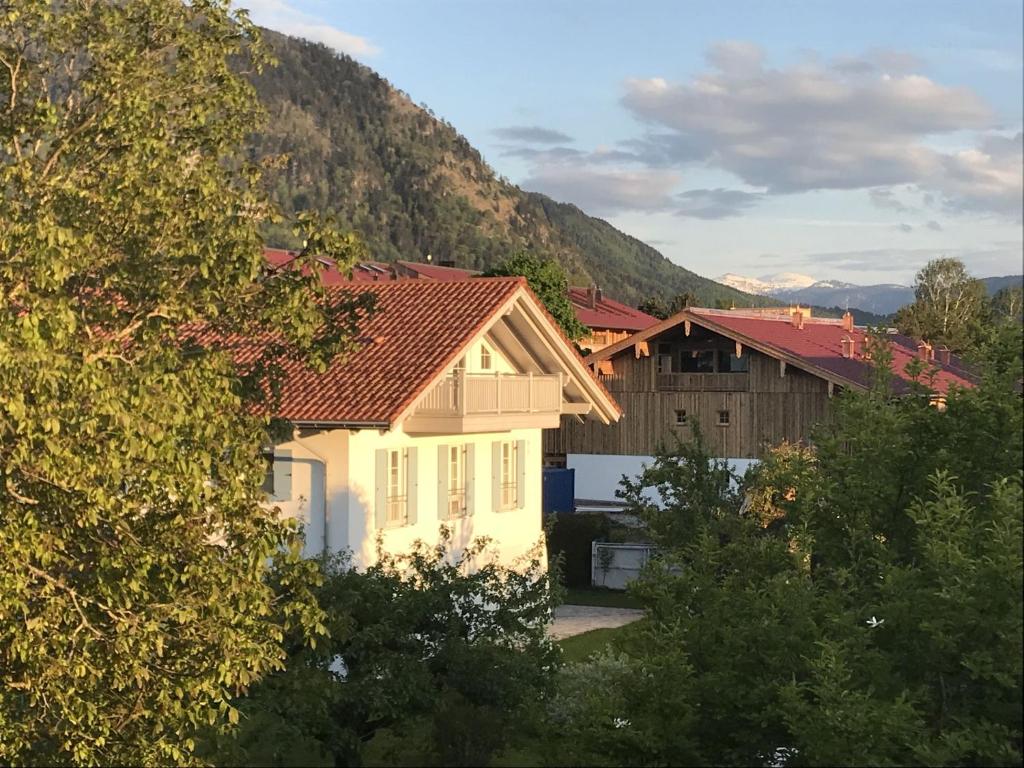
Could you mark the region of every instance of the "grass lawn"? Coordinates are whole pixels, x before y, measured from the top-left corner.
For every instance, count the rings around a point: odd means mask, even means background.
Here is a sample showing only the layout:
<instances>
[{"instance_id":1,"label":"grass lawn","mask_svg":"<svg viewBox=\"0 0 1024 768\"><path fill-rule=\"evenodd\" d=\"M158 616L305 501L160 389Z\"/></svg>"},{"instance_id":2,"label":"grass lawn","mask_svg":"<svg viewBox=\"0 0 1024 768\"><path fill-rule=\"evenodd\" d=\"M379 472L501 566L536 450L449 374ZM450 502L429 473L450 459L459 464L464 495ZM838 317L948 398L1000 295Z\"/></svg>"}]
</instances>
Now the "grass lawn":
<instances>
[{"instance_id":1,"label":"grass lawn","mask_svg":"<svg viewBox=\"0 0 1024 768\"><path fill-rule=\"evenodd\" d=\"M622 608L631 608L638 609L643 607L625 592L614 590L593 588L591 589L571 588L566 591L563 603L569 605L579 605Z\"/></svg>"},{"instance_id":2,"label":"grass lawn","mask_svg":"<svg viewBox=\"0 0 1024 768\"><path fill-rule=\"evenodd\" d=\"M629 639L636 630L637 625L642 624L644 619L621 627L596 629L557 641L563 652L563 660L567 663L585 662L595 652L603 651L609 645L616 650L622 650Z\"/></svg>"}]
</instances>

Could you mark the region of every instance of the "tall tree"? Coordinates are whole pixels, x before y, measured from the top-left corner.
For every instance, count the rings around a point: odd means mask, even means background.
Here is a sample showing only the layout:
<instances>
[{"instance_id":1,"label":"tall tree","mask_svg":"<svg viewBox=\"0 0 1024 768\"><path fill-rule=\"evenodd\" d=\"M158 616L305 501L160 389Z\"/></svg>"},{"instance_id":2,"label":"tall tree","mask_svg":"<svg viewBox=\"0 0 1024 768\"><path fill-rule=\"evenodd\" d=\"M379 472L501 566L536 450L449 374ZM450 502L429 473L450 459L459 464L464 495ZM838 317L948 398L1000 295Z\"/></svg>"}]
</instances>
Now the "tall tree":
<instances>
[{"instance_id":1,"label":"tall tree","mask_svg":"<svg viewBox=\"0 0 1024 768\"><path fill-rule=\"evenodd\" d=\"M964 352L977 345L979 331L983 323L988 304L984 284L969 275L963 263L953 258L939 258L931 261L918 272L915 285L915 301L898 311L895 320L901 332L937 344L944 344L958 352Z\"/></svg>"},{"instance_id":2,"label":"tall tree","mask_svg":"<svg viewBox=\"0 0 1024 768\"><path fill-rule=\"evenodd\" d=\"M316 627L319 611L301 599L282 607L263 577L272 554L295 550L295 531L263 503L261 446L266 443L278 362L286 355L320 364L345 349L361 305L326 302L311 255L299 258L309 269L266 271L257 226L274 212L256 191L259 173L238 152L260 114L251 89L231 68L239 62L262 66L256 31L226 0L10 0L0 16L0 513L0 762L189 763L198 724L223 724L235 717L230 701L242 688L281 664L283 627L292 620ZM309 250L350 257L354 242L307 219L303 234ZM225 341L265 334L275 331L244 370ZM213 344L185 343L200 328Z\"/></svg>"},{"instance_id":3,"label":"tall tree","mask_svg":"<svg viewBox=\"0 0 1024 768\"><path fill-rule=\"evenodd\" d=\"M568 280L565 272L559 263L550 259L541 259L529 252L519 252L508 257L496 267L486 272L485 276L524 276L531 288L562 328L570 340L576 341L587 335L589 329L578 320L568 295Z\"/></svg>"}]
</instances>

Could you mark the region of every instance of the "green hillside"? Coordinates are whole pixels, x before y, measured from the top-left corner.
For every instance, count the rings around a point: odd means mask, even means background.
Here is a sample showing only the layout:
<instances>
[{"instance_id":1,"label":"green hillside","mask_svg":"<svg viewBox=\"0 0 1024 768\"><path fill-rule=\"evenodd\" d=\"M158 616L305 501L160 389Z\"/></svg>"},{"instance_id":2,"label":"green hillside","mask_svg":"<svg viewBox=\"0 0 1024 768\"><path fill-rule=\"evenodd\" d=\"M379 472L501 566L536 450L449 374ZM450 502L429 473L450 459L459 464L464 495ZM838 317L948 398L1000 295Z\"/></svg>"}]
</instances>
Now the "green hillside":
<instances>
[{"instance_id":1,"label":"green hillside","mask_svg":"<svg viewBox=\"0 0 1024 768\"><path fill-rule=\"evenodd\" d=\"M526 249L561 262L575 284L597 283L608 288L609 295L634 305L650 295L666 299L690 291L701 303L732 302L739 306L766 302L699 276L669 261L654 249L572 206L524 191L494 173L462 135L371 70L323 46L265 31L266 39L280 64L251 79L270 117L264 130L252 136L252 157L265 160L267 189L288 216L307 208L331 213L362 236L376 259L418 259L432 253L435 261L452 260L459 266L486 270L514 250ZM295 246L287 226L267 230L271 245Z\"/></svg>"}]
</instances>

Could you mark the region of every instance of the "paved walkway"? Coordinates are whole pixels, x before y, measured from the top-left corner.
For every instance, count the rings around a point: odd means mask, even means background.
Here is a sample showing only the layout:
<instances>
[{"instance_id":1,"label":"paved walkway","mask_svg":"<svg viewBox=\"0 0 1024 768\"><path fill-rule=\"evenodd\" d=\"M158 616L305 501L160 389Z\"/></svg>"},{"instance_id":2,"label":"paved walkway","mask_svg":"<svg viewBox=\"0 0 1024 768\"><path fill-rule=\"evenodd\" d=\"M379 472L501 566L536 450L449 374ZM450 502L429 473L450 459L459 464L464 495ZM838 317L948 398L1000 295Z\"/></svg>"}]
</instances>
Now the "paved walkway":
<instances>
[{"instance_id":1,"label":"paved walkway","mask_svg":"<svg viewBox=\"0 0 1024 768\"><path fill-rule=\"evenodd\" d=\"M554 618L548 630L550 638L558 640L595 629L619 627L636 621L644 615L644 611L635 609L572 605L562 605L555 609Z\"/></svg>"}]
</instances>

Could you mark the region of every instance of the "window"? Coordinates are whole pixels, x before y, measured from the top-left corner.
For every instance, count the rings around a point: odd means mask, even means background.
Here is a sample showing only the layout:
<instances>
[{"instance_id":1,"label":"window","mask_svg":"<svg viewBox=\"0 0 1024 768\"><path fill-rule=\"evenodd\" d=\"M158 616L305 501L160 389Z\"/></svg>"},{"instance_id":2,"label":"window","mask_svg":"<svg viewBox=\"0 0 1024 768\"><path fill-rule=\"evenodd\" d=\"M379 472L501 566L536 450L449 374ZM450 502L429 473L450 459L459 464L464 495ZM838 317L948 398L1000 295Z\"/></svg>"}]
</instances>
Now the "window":
<instances>
[{"instance_id":1,"label":"window","mask_svg":"<svg viewBox=\"0 0 1024 768\"><path fill-rule=\"evenodd\" d=\"M672 356L668 354L659 354L657 358L657 373L672 373Z\"/></svg>"},{"instance_id":2,"label":"window","mask_svg":"<svg viewBox=\"0 0 1024 768\"><path fill-rule=\"evenodd\" d=\"M407 476L408 462L407 451L400 449L388 451L387 460L386 515L386 524L402 524L406 521L407 513Z\"/></svg>"},{"instance_id":3,"label":"window","mask_svg":"<svg viewBox=\"0 0 1024 768\"><path fill-rule=\"evenodd\" d=\"M679 409L675 411L675 424L678 426L684 426L688 425L688 417L686 409Z\"/></svg>"},{"instance_id":4,"label":"window","mask_svg":"<svg viewBox=\"0 0 1024 768\"><path fill-rule=\"evenodd\" d=\"M517 443L509 441L501 442L500 467L500 509L511 509L516 507L518 503L518 458Z\"/></svg>"},{"instance_id":5,"label":"window","mask_svg":"<svg viewBox=\"0 0 1024 768\"><path fill-rule=\"evenodd\" d=\"M266 463L264 480L262 486L262 491L268 495L273 496L275 491L274 464L274 454L272 449L263 451L262 456Z\"/></svg>"},{"instance_id":6,"label":"window","mask_svg":"<svg viewBox=\"0 0 1024 768\"><path fill-rule=\"evenodd\" d=\"M671 344L662 342L658 344L658 353L661 354L671 355Z\"/></svg>"},{"instance_id":7,"label":"window","mask_svg":"<svg viewBox=\"0 0 1024 768\"><path fill-rule=\"evenodd\" d=\"M492 357L491 352L486 345L481 345L480 366L482 370L490 370L492 365Z\"/></svg>"},{"instance_id":8,"label":"window","mask_svg":"<svg viewBox=\"0 0 1024 768\"><path fill-rule=\"evenodd\" d=\"M730 410L718 410L718 426L728 426L730 423Z\"/></svg>"},{"instance_id":9,"label":"window","mask_svg":"<svg viewBox=\"0 0 1024 768\"><path fill-rule=\"evenodd\" d=\"M680 353L680 370L684 372L707 373L714 372L715 353L713 350L697 351L685 350Z\"/></svg>"},{"instance_id":10,"label":"window","mask_svg":"<svg viewBox=\"0 0 1024 768\"><path fill-rule=\"evenodd\" d=\"M745 354L741 357L737 357L734 352L720 351L719 368L719 372L747 372L749 369L749 353Z\"/></svg>"},{"instance_id":11,"label":"window","mask_svg":"<svg viewBox=\"0 0 1024 768\"><path fill-rule=\"evenodd\" d=\"M467 460L467 451L465 446L449 446L448 451L448 517L452 518L464 516L467 511L466 494Z\"/></svg>"}]
</instances>

